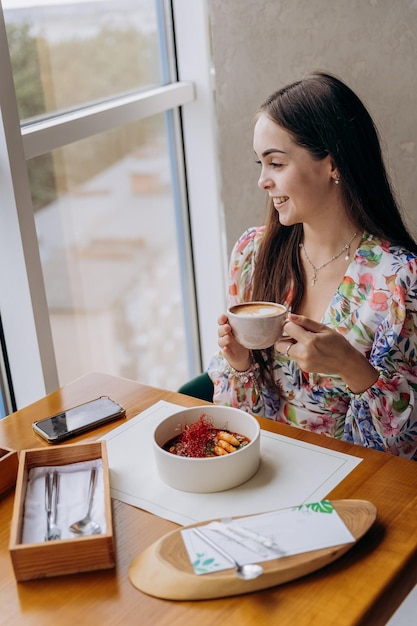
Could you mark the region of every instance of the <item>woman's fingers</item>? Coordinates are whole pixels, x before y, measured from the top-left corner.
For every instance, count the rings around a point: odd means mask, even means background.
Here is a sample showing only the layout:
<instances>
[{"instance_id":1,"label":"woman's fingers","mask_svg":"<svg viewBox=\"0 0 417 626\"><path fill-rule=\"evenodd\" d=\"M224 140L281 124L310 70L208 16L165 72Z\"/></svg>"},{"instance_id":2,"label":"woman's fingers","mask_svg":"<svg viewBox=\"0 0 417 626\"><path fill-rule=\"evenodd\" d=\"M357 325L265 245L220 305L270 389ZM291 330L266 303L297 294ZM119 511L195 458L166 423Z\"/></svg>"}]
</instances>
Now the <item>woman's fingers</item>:
<instances>
[{"instance_id":1,"label":"woman's fingers","mask_svg":"<svg viewBox=\"0 0 417 626\"><path fill-rule=\"evenodd\" d=\"M220 348L224 349L229 347L232 352L235 345L242 347L236 341L233 335L231 327L228 322L228 319L226 315L221 315L218 319L218 344Z\"/></svg>"},{"instance_id":2,"label":"woman's fingers","mask_svg":"<svg viewBox=\"0 0 417 626\"><path fill-rule=\"evenodd\" d=\"M218 319L218 324L221 325L227 323L228 319L228 318L226 314L221 314Z\"/></svg>"},{"instance_id":3,"label":"woman's fingers","mask_svg":"<svg viewBox=\"0 0 417 626\"><path fill-rule=\"evenodd\" d=\"M321 335L329 332L328 327L320 323L301 315L289 314L288 320L285 325L284 329L285 335L278 343L278 348L280 352L285 351L285 347L287 346L289 341L297 342L305 344L313 339L312 335Z\"/></svg>"},{"instance_id":4,"label":"woman's fingers","mask_svg":"<svg viewBox=\"0 0 417 626\"><path fill-rule=\"evenodd\" d=\"M218 332L219 344L221 348L220 342L223 338L227 338L232 335L232 330L229 324L228 323L228 319L226 315L221 315L218 319L218 329L217 334Z\"/></svg>"},{"instance_id":5,"label":"woman's fingers","mask_svg":"<svg viewBox=\"0 0 417 626\"><path fill-rule=\"evenodd\" d=\"M218 344L227 360L232 367L239 371L244 371L249 367L248 363L250 363L250 351L237 342L233 335L231 327L228 322L227 316L223 314L218 319Z\"/></svg>"},{"instance_id":6,"label":"woman's fingers","mask_svg":"<svg viewBox=\"0 0 417 626\"><path fill-rule=\"evenodd\" d=\"M328 327L320 323L310 319L304 316L291 313L289 313L287 321L285 325L285 332L291 334L288 329L293 327L293 331L295 327L301 328L309 332L317 333L328 329Z\"/></svg>"},{"instance_id":7,"label":"woman's fingers","mask_svg":"<svg viewBox=\"0 0 417 626\"><path fill-rule=\"evenodd\" d=\"M275 349L289 357L295 358L292 351L290 355L290 351L297 342L297 341L289 336L284 339L280 339L279 341L275 343Z\"/></svg>"},{"instance_id":8,"label":"woman's fingers","mask_svg":"<svg viewBox=\"0 0 417 626\"><path fill-rule=\"evenodd\" d=\"M282 353L297 361L301 368L311 372L320 371L334 371L335 366L344 353L345 345L345 339L326 326L320 323L300 315L289 314L285 329L286 336L282 338L275 344L277 349Z\"/></svg>"}]
</instances>

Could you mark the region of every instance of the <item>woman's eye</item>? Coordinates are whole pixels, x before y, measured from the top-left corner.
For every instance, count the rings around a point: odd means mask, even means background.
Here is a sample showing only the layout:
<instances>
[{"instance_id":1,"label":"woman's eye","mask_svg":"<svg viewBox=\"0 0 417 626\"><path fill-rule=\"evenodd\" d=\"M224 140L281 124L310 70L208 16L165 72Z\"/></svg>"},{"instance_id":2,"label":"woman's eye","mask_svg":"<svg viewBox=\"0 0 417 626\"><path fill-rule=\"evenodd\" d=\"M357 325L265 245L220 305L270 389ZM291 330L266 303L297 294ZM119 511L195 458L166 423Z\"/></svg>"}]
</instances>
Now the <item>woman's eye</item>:
<instances>
[{"instance_id":1,"label":"woman's eye","mask_svg":"<svg viewBox=\"0 0 417 626\"><path fill-rule=\"evenodd\" d=\"M270 164L269 162L269 167L271 167L275 169L281 168L284 165L281 163L271 162ZM261 160L255 160L255 164L259 166L262 166L262 164ZM268 165L267 163L266 167Z\"/></svg>"}]
</instances>

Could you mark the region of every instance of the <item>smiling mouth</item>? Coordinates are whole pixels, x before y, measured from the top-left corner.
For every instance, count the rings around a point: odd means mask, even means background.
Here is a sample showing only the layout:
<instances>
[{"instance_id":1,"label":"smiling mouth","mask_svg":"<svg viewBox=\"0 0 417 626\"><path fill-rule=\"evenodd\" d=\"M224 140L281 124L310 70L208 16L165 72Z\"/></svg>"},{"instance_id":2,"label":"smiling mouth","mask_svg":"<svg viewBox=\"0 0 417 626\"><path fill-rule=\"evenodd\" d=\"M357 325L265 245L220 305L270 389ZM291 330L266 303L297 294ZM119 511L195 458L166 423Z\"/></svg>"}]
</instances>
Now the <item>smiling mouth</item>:
<instances>
[{"instance_id":1,"label":"smiling mouth","mask_svg":"<svg viewBox=\"0 0 417 626\"><path fill-rule=\"evenodd\" d=\"M286 202L289 198L288 196L281 196L277 197L273 197L272 200L275 207L279 206Z\"/></svg>"}]
</instances>

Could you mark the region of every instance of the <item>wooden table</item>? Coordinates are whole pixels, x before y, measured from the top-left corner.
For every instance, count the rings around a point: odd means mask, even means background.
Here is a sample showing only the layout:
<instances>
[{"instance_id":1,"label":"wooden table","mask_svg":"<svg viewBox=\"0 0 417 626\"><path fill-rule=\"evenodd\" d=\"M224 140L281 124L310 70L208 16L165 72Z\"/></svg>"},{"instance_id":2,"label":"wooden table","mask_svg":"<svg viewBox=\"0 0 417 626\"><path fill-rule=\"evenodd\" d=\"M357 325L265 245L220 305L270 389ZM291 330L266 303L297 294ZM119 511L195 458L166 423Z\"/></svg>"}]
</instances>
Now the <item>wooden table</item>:
<instances>
[{"instance_id":1,"label":"wooden table","mask_svg":"<svg viewBox=\"0 0 417 626\"><path fill-rule=\"evenodd\" d=\"M199 602L171 602L147 596L134 588L128 578L128 567L133 558L162 535L177 527L173 523L118 501L113 501L113 510L117 558L117 569L19 583L15 580L8 549L9 533L13 504L13 493L6 494L0 500L0 624L52 626L70 625L107 626L245 625L338 626L358 624L376 626L385 623L417 581L417 463L345 443L265 420L260 420L262 428L288 436L363 458L362 462L328 495L334 499L355 498L369 500L378 508L377 521L365 537L341 558L325 568L298 580L267 590L243 596ZM103 374L93 373L74 382L10 416L0 421L0 446L19 450L47 445L32 433L31 422L101 395L108 395L126 407L128 419L161 399L190 407L202 403L192 398ZM110 428L105 427L93 433L79 437L78 441L99 438Z\"/></svg>"}]
</instances>

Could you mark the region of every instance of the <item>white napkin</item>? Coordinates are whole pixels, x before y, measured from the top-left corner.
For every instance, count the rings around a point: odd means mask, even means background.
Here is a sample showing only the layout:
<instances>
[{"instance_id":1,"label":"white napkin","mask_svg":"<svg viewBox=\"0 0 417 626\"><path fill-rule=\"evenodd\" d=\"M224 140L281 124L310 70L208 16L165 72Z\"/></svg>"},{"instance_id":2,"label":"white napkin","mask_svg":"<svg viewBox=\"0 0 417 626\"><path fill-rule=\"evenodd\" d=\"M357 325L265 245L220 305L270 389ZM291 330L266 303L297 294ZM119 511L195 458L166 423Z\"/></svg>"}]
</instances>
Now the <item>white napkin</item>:
<instances>
[{"instance_id":1,"label":"white napkin","mask_svg":"<svg viewBox=\"0 0 417 626\"><path fill-rule=\"evenodd\" d=\"M46 525L47 519L45 505L45 475L49 472L58 471L60 475L59 492L57 511L57 524L61 530L61 539L80 538L69 530L70 524L86 516L88 506L87 502L91 468L96 467L97 473L91 517L101 526L102 533L106 533L105 502L103 472L101 459L57 466L39 467L29 470L24 512L22 539L22 543L36 543L45 541Z\"/></svg>"}]
</instances>

